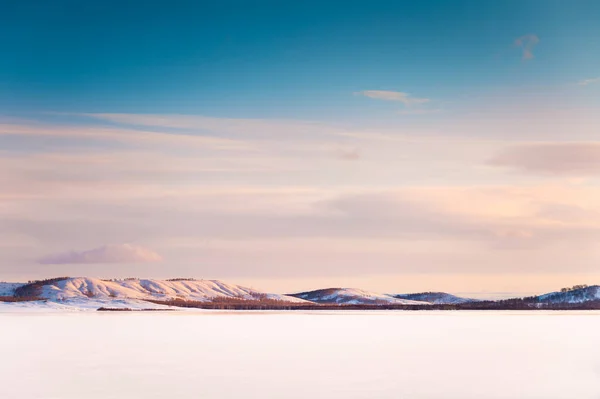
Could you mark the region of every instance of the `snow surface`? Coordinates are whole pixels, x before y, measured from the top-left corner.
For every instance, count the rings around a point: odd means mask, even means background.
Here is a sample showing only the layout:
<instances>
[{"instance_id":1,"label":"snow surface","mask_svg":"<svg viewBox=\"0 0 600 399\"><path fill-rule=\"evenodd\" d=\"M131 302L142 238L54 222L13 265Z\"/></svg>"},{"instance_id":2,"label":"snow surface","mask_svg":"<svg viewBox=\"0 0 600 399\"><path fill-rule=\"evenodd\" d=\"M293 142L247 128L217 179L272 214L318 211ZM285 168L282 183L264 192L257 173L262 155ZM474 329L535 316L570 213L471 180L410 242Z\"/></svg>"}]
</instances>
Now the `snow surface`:
<instances>
[{"instance_id":1,"label":"snow surface","mask_svg":"<svg viewBox=\"0 0 600 399\"><path fill-rule=\"evenodd\" d=\"M148 310L148 309L159 310L175 309L180 311L180 308L156 304L142 300L130 299L104 300L84 299L66 299L68 300L54 301L48 300L16 302L0 302L0 313L25 312L52 312L75 311L94 311L102 307L117 309Z\"/></svg>"},{"instance_id":2,"label":"snow surface","mask_svg":"<svg viewBox=\"0 0 600 399\"><path fill-rule=\"evenodd\" d=\"M381 311L303 312L182 312L94 312L30 314L0 314L1 335L0 346L1 399L11 399L283 399L600 399L600 346L598 342L600 312L444 312L440 311L414 312Z\"/></svg>"}]
</instances>

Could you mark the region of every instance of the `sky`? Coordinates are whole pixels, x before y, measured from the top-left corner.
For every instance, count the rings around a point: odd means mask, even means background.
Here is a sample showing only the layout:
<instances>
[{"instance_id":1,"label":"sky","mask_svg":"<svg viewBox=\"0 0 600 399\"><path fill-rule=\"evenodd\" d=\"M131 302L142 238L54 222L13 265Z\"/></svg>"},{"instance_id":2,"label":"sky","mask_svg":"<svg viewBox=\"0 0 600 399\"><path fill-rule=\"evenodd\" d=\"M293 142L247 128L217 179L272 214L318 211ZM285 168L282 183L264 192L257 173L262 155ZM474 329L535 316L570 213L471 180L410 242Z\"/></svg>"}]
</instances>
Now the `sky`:
<instances>
[{"instance_id":1,"label":"sky","mask_svg":"<svg viewBox=\"0 0 600 399\"><path fill-rule=\"evenodd\" d=\"M4 1L0 38L0 280L15 281L62 275L108 277L189 277L219 279L280 293L328 287L358 287L382 292L443 291L474 294L537 293L579 283L600 283L600 23L600 3L596 1L281 1L100 1Z\"/></svg>"}]
</instances>

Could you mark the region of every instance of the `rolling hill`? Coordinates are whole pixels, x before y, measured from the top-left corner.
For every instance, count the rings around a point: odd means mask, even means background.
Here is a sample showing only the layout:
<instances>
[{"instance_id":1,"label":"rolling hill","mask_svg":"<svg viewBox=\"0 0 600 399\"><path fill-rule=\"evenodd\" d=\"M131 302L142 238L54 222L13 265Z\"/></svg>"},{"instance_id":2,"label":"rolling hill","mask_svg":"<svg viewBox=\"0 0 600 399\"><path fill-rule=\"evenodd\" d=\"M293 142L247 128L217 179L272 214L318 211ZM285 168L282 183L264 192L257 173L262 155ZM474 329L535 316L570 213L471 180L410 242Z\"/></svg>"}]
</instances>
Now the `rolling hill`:
<instances>
[{"instance_id":1,"label":"rolling hill","mask_svg":"<svg viewBox=\"0 0 600 399\"><path fill-rule=\"evenodd\" d=\"M358 305L396 304L403 305L426 305L426 302L406 299L396 298L390 295L376 293L354 288L329 288L292 294L288 295L305 300L321 304L335 304Z\"/></svg>"},{"instance_id":2,"label":"rolling hill","mask_svg":"<svg viewBox=\"0 0 600 399\"><path fill-rule=\"evenodd\" d=\"M460 304L477 301L476 299L466 298L460 297L450 294L442 292L425 292L421 293L399 294L394 295L395 298L418 301L426 302L432 304Z\"/></svg>"}]
</instances>

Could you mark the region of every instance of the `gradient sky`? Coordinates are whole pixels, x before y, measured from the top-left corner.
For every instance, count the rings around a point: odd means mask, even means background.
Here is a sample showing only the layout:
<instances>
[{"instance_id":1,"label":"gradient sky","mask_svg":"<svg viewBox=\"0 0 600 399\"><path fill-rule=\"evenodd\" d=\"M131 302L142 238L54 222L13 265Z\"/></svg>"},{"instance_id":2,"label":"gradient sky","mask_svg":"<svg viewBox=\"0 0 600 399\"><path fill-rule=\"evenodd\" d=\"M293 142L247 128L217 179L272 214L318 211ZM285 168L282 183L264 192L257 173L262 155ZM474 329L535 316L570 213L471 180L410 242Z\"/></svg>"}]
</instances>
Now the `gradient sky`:
<instances>
[{"instance_id":1,"label":"gradient sky","mask_svg":"<svg viewBox=\"0 0 600 399\"><path fill-rule=\"evenodd\" d=\"M600 1L362 1L324 2L238 1L101 1L4 1L0 39L0 280L17 280L60 275L216 278L279 292L336 286L354 286L384 292L439 290L458 292L539 292L577 283L600 282Z\"/></svg>"}]
</instances>

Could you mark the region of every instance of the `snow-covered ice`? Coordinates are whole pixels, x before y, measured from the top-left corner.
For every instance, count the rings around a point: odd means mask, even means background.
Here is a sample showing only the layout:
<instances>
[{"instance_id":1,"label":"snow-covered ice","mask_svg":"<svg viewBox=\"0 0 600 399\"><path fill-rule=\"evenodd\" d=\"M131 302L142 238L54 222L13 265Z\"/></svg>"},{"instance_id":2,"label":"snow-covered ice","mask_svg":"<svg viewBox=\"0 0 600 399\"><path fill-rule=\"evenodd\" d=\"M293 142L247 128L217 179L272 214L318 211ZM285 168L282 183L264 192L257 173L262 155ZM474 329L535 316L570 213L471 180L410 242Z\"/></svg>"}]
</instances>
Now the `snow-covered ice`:
<instances>
[{"instance_id":1,"label":"snow-covered ice","mask_svg":"<svg viewBox=\"0 0 600 399\"><path fill-rule=\"evenodd\" d=\"M598 399L600 395L600 347L598 343L600 312L439 312L435 311L241 312L211 311L180 312L40 312L36 313L0 313L0 397L8 399L173 399L186 398L221 399L255 398L268 399L297 399L316 398L341 399Z\"/></svg>"}]
</instances>

